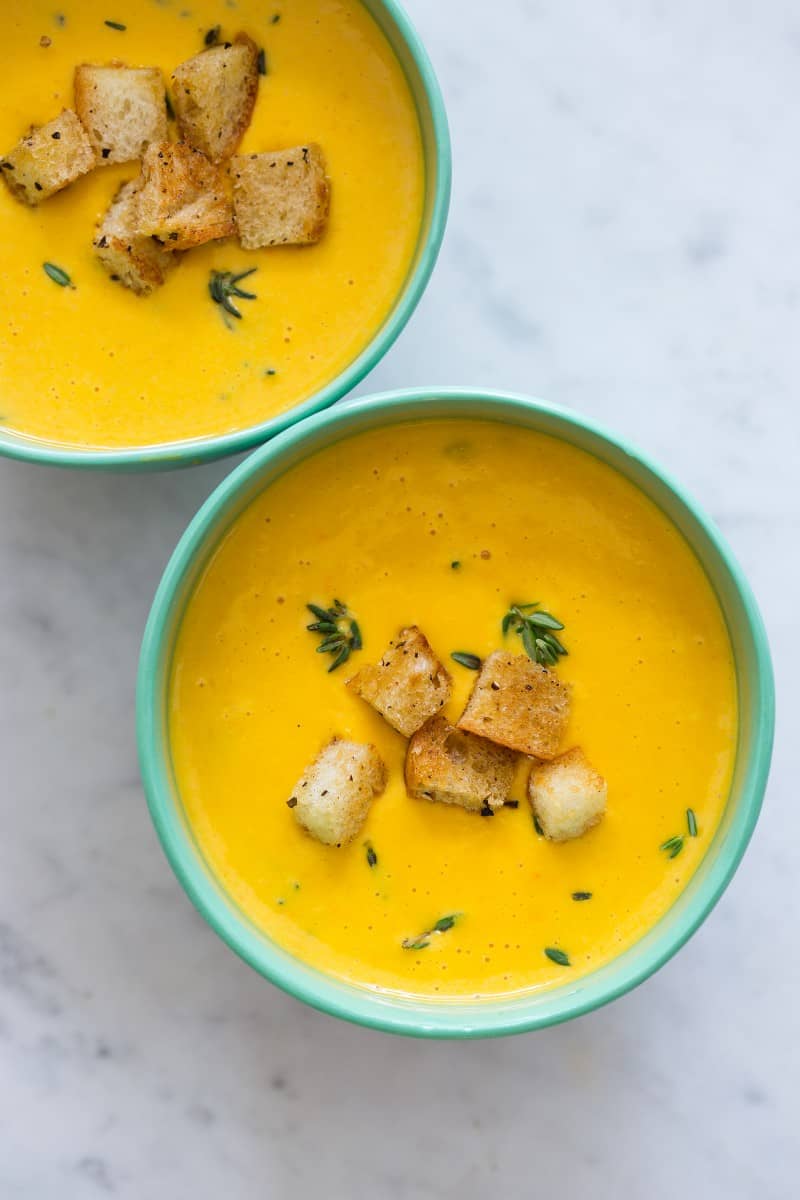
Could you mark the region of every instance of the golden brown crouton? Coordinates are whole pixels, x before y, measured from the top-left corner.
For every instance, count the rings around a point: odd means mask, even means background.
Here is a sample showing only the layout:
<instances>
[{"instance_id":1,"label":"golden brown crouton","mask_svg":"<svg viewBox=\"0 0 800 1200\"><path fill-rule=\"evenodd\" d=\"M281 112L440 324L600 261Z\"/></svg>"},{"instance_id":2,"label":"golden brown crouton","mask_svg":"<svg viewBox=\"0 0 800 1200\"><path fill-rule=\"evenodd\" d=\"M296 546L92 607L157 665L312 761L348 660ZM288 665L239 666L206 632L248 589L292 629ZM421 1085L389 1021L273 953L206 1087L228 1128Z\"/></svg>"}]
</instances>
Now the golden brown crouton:
<instances>
[{"instance_id":1,"label":"golden brown crouton","mask_svg":"<svg viewBox=\"0 0 800 1200\"><path fill-rule=\"evenodd\" d=\"M318 145L310 144L279 151L233 157L230 169L234 184L234 204L242 247L250 249L278 245L315 243L322 237L328 217L330 189L323 152Z\"/></svg>"},{"instance_id":2,"label":"golden brown crouton","mask_svg":"<svg viewBox=\"0 0 800 1200\"><path fill-rule=\"evenodd\" d=\"M232 155L250 123L257 96L259 82L258 47L246 34L239 34L233 42L214 46L201 52L178 66L172 76L173 105L181 138L215 162L223 161Z\"/></svg>"},{"instance_id":3,"label":"golden brown crouton","mask_svg":"<svg viewBox=\"0 0 800 1200\"><path fill-rule=\"evenodd\" d=\"M363 825L372 801L384 791L386 784L386 769L375 747L334 738L321 752L300 778L287 802L299 823L318 840L329 845L341 845L353 839Z\"/></svg>"},{"instance_id":4,"label":"golden brown crouton","mask_svg":"<svg viewBox=\"0 0 800 1200\"><path fill-rule=\"evenodd\" d=\"M452 685L451 677L436 656L424 635L415 625L401 630L396 640L392 642L377 665L367 664L346 682L348 688L375 708L391 726L408 738L430 717L439 712L449 698Z\"/></svg>"},{"instance_id":5,"label":"golden brown crouton","mask_svg":"<svg viewBox=\"0 0 800 1200\"><path fill-rule=\"evenodd\" d=\"M528 797L544 836L553 841L563 841L579 837L599 822L605 811L607 799L607 785L605 779L591 766L580 747L574 747L552 761L533 767L528 782Z\"/></svg>"},{"instance_id":6,"label":"golden brown crouton","mask_svg":"<svg viewBox=\"0 0 800 1200\"><path fill-rule=\"evenodd\" d=\"M514 775L516 756L513 752L484 738L456 729L440 714L429 719L413 736L408 744L405 766L406 787L411 797L458 805L466 809L490 815L493 810L502 806L508 798Z\"/></svg>"},{"instance_id":7,"label":"golden brown crouton","mask_svg":"<svg viewBox=\"0 0 800 1200\"><path fill-rule=\"evenodd\" d=\"M142 178L138 193L136 229L141 235L155 237L173 250L185 249L216 239L231 236L236 229L232 209L226 192L223 172L200 152L182 143L155 143L146 150L142 162Z\"/></svg>"},{"instance_id":8,"label":"golden brown crouton","mask_svg":"<svg viewBox=\"0 0 800 1200\"><path fill-rule=\"evenodd\" d=\"M163 284L166 273L174 266L180 255L168 252L155 239L134 233L138 208L138 181L131 181L121 185L99 226L93 243L96 254L111 277L138 294L146 295Z\"/></svg>"},{"instance_id":9,"label":"golden brown crouton","mask_svg":"<svg viewBox=\"0 0 800 1200\"><path fill-rule=\"evenodd\" d=\"M99 164L125 163L140 158L150 143L164 141L167 135L166 93L161 71L157 68L133 68L120 64L101 66L84 64L76 67L74 78L75 107L95 150Z\"/></svg>"},{"instance_id":10,"label":"golden brown crouton","mask_svg":"<svg viewBox=\"0 0 800 1200\"><path fill-rule=\"evenodd\" d=\"M551 759L556 755L568 721L570 706L569 690L552 671L535 663L525 655L516 656L502 651L491 653L484 662L458 726L522 753L544 759Z\"/></svg>"},{"instance_id":11,"label":"golden brown crouton","mask_svg":"<svg viewBox=\"0 0 800 1200\"><path fill-rule=\"evenodd\" d=\"M95 155L85 130L74 112L66 108L57 118L40 127L33 127L8 154L0 160L0 171L13 194L24 203L35 206L87 173L95 167Z\"/></svg>"}]
</instances>

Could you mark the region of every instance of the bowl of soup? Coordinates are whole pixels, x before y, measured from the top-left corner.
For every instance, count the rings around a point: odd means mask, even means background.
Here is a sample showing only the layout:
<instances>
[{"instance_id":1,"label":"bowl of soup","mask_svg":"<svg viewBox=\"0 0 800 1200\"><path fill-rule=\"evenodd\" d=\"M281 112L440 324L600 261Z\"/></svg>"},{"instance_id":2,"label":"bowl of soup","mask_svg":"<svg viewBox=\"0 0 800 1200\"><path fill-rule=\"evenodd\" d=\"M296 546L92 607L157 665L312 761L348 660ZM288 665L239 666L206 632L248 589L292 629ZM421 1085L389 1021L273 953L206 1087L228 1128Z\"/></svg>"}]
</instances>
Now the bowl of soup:
<instances>
[{"instance_id":1,"label":"bowl of soup","mask_svg":"<svg viewBox=\"0 0 800 1200\"><path fill-rule=\"evenodd\" d=\"M431 274L444 231L450 188L450 145L443 103L430 62L412 26L395 0L241 0L234 8L220 0L181 5L130 0L115 14L95 0L75 0L59 6L35 0L9 13L0 57L8 102L0 115L0 200L4 231L0 267L15 295L0 331L0 454L58 465L128 469L186 465L251 447L345 395L380 360L410 317Z\"/></svg>"},{"instance_id":2,"label":"bowl of soup","mask_svg":"<svg viewBox=\"0 0 800 1200\"><path fill-rule=\"evenodd\" d=\"M710 912L739 864L759 814L773 740L773 684L766 638L752 593L717 529L680 487L638 452L583 417L522 396L432 388L384 394L338 405L280 434L231 473L193 519L166 569L145 631L138 686L138 740L146 797L166 855L194 904L228 945L267 979L315 1007L365 1025L418 1036L475 1037L531 1030L585 1013L638 985L677 951Z\"/></svg>"}]
</instances>

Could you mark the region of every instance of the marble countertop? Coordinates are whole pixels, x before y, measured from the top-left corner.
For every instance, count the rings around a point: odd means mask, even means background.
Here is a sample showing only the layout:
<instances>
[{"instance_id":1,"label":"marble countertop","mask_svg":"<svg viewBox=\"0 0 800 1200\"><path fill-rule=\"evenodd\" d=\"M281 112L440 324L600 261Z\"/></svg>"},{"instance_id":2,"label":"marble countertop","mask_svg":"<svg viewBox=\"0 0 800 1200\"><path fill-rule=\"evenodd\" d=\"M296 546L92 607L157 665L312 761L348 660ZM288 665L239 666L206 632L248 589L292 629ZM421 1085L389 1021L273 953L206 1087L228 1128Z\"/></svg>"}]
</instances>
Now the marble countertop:
<instances>
[{"instance_id":1,"label":"marble countertop","mask_svg":"<svg viewBox=\"0 0 800 1200\"><path fill-rule=\"evenodd\" d=\"M480 1044L423 1044L361 1031L312 1012L261 981L208 930L182 893L156 844L139 785L133 728L134 678L140 635L159 574L185 522L231 464L147 477L91 476L0 462L0 1197L4 1200L87 1200L107 1194L131 1200L431 1198L548 1195L667 1200L689 1192L706 1200L786 1200L797 1193L796 1081L800 1075L797 853L800 813L788 736L800 713L791 683L800 676L799 575L800 216L797 129L800 94L800 13L792 1L508 0L408 0L441 78L450 112L455 156L454 198L448 236L433 283L410 326L362 390L426 383L480 384L535 393L601 419L663 462L716 517L754 583L775 648L780 708L776 754L764 814L742 867L716 911L683 952L640 990L587 1019L525 1037Z\"/></svg>"}]
</instances>

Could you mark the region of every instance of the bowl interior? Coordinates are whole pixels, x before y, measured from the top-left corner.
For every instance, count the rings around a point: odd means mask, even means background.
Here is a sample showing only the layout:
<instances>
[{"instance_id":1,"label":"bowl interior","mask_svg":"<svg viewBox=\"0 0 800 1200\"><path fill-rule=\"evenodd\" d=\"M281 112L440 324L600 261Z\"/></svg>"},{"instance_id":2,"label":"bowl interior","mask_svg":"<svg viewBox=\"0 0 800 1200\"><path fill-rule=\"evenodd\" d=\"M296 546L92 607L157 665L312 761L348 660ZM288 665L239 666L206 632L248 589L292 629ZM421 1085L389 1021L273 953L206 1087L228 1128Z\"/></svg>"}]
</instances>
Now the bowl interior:
<instances>
[{"instance_id":1,"label":"bowl interior","mask_svg":"<svg viewBox=\"0 0 800 1200\"><path fill-rule=\"evenodd\" d=\"M415 103L422 138L425 178L424 205L416 249L403 285L390 312L357 358L325 387L284 412L261 423L228 434L149 445L106 449L81 448L34 438L0 426L0 455L59 466L124 470L167 469L194 465L257 446L297 421L334 403L354 388L385 355L410 318L423 293L432 272L443 238L449 205L451 178L451 147L444 103L430 60L414 28L397 0L361 0L384 34L404 71Z\"/></svg>"},{"instance_id":2,"label":"bowl interior","mask_svg":"<svg viewBox=\"0 0 800 1200\"><path fill-rule=\"evenodd\" d=\"M757 819L769 765L773 728L773 688L768 646L758 610L746 581L714 526L679 489L645 459L581 418L525 398L435 389L431 392L394 393L349 402L287 431L236 469L204 505L180 542L160 585L146 630L140 670L138 706L140 758L150 810L168 858L194 903L220 935L254 968L297 997L328 1012L374 1027L421 1036L471 1037L503 1034L550 1025L591 1010L634 987L664 963L693 933L719 898L739 863ZM167 690L174 646L185 606L212 553L234 520L270 482L314 451L363 430L411 420L462 416L503 421L561 438L604 461L634 482L675 524L702 562L723 610L735 658L739 705L739 732L734 776L723 819L698 869L671 909L639 942L610 963L570 985L495 1001L432 1001L383 996L337 981L294 959L258 929L221 888L199 852L184 816L172 770L167 732Z\"/></svg>"}]
</instances>

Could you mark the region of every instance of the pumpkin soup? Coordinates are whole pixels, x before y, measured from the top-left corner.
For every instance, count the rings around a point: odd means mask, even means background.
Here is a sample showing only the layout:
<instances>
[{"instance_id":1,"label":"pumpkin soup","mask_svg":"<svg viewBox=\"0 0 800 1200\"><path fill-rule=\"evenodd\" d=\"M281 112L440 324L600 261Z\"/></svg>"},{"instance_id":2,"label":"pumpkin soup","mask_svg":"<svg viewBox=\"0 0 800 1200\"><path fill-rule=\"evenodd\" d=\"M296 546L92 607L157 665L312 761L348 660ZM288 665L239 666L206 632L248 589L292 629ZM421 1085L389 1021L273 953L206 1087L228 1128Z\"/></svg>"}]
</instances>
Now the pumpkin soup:
<instances>
[{"instance_id":1,"label":"pumpkin soup","mask_svg":"<svg viewBox=\"0 0 800 1200\"><path fill-rule=\"evenodd\" d=\"M177 640L170 682L170 751L179 793L199 850L228 893L254 924L300 959L330 974L370 989L435 997L491 997L568 982L602 965L636 941L666 912L699 865L725 807L735 754L737 702L731 649L720 608L700 564L674 526L631 483L592 456L553 438L498 423L452 419L412 422L351 437L298 463L262 492L228 530L189 599Z\"/></svg>"},{"instance_id":2,"label":"pumpkin soup","mask_svg":"<svg viewBox=\"0 0 800 1200\"><path fill-rule=\"evenodd\" d=\"M237 431L274 417L325 387L363 351L388 315L409 273L420 232L424 184L423 152L415 104L401 67L379 27L358 0L277 0L274 5L216 0L125 0L112 14L96 0L67 0L59 7L33 0L8 13L0 57L6 99L0 117L2 239L0 266L10 299L0 334L2 421L11 431L65 445L96 448L152 445Z\"/></svg>"}]
</instances>

